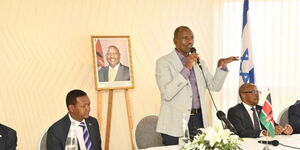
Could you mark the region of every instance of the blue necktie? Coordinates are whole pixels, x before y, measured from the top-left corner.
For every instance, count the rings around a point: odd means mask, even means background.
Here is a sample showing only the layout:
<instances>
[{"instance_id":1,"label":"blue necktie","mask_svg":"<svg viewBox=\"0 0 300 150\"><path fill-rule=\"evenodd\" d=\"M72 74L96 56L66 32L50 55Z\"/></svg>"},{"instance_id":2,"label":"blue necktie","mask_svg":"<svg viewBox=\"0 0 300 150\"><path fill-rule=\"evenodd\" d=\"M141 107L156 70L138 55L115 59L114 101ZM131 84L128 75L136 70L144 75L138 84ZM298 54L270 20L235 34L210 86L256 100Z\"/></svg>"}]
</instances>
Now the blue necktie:
<instances>
[{"instance_id":1,"label":"blue necktie","mask_svg":"<svg viewBox=\"0 0 300 150\"><path fill-rule=\"evenodd\" d=\"M92 145L92 144L89 133L86 126L84 122L81 122L79 126L83 128L83 136L86 148L86 150L93 150Z\"/></svg>"}]
</instances>

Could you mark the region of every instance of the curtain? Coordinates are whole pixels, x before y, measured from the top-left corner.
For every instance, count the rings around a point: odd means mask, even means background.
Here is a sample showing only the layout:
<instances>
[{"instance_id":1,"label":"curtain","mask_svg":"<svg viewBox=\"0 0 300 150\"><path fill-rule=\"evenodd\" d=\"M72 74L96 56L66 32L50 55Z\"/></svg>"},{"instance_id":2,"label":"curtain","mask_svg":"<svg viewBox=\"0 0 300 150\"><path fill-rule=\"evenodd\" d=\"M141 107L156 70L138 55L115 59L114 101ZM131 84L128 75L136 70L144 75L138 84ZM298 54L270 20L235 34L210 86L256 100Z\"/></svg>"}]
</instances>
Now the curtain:
<instances>
[{"instance_id":1,"label":"curtain","mask_svg":"<svg viewBox=\"0 0 300 150\"><path fill-rule=\"evenodd\" d=\"M300 99L300 80L297 75L300 74L300 49L300 1L294 0L250 0L249 6L251 29L254 58L256 82L258 89L262 91L259 104L262 105L266 98L267 90L270 90L272 99L274 119L276 120L281 111L285 108L296 102L297 99ZM220 0L215 2L214 14L214 48L213 59L215 63L219 58L231 56L241 56L242 13L243 5L243 0ZM226 113L228 109L238 103L238 88L239 70L240 62L234 62L228 65L229 73L221 92L213 94L218 106Z\"/></svg>"}]
</instances>

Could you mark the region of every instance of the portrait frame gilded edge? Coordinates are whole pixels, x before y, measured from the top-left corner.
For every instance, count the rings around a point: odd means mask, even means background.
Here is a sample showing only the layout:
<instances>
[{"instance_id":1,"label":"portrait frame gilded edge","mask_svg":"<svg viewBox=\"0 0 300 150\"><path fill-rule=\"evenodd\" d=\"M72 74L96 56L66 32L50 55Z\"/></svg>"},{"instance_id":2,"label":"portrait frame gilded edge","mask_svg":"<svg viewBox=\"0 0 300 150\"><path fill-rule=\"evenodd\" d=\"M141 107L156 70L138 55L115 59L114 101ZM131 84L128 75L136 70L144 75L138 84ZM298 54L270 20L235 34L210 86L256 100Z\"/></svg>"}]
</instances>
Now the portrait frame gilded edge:
<instances>
[{"instance_id":1,"label":"portrait frame gilded edge","mask_svg":"<svg viewBox=\"0 0 300 150\"><path fill-rule=\"evenodd\" d=\"M93 64L95 80L96 90L115 89L130 89L134 88L134 83L131 49L130 36L91 36L91 40L93 56ZM114 46L119 50L119 61L118 70L115 74L114 81L109 81L109 70L113 67L109 67L116 59L112 58L113 54L107 52L109 47Z\"/></svg>"}]
</instances>

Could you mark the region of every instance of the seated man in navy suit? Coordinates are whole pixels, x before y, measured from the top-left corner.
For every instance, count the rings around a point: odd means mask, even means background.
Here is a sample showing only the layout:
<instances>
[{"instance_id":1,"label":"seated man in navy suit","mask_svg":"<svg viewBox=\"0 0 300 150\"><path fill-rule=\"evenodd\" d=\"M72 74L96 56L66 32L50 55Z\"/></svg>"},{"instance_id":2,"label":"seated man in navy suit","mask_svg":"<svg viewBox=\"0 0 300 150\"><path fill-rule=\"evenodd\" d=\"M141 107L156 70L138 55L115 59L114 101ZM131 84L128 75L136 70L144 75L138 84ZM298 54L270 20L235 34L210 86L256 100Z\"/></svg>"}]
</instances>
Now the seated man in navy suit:
<instances>
[{"instance_id":1,"label":"seated man in navy suit","mask_svg":"<svg viewBox=\"0 0 300 150\"><path fill-rule=\"evenodd\" d=\"M66 141L71 123L75 125L77 140L79 144L79 149L90 150L101 150L101 140L98 122L97 122L96 118L89 116L90 108L90 102L89 98L85 92L81 90L72 90L67 94L66 99L66 104L68 109L68 113L63 118L59 120L50 127L47 132L47 150L64 150ZM87 133L86 131L87 128Z\"/></svg>"},{"instance_id":2,"label":"seated man in navy suit","mask_svg":"<svg viewBox=\"0 0 300 150\"><path fill-rule=\"evenodd\" d=\"M294 129L293 133L300 133L300 100L297 100L297 102L289 107L288 111L288 115L289 125L290 123L293 128Z\"/></svg>"},{"instance_id":3,"label":"seated man in navy suit","mask_svg":"<svg viewBox=\"0 0 300 150\"><path fill-rule=\"evenodd\" d=\"M2 124L0 124L0 150L16 150L17 144L17 135L15 130Z\"/></svg>"},{"instance_id":4,"label":"seated man in navy suit","mask_svg":"<svg viewBox=\"0 0 300 150\"><path fill-rule=\"evenodd\" d=\"M259 116L261 112L262 106L258 105L259 99L259 93L260 93L255 85L250 83L247 83L242 85L239 89L239 94L242 101L242 103L236 105L228 110L228 117L229 121L233 124L237 131L237 135L241 137L249 137L256 138L263 135L265 136L270 135L260 123L259 120ZM276 135L283 134L292 134L293 130L291 126L287 124L283 127L275 123L275 133Z\"/></svg>"}]
</instances>

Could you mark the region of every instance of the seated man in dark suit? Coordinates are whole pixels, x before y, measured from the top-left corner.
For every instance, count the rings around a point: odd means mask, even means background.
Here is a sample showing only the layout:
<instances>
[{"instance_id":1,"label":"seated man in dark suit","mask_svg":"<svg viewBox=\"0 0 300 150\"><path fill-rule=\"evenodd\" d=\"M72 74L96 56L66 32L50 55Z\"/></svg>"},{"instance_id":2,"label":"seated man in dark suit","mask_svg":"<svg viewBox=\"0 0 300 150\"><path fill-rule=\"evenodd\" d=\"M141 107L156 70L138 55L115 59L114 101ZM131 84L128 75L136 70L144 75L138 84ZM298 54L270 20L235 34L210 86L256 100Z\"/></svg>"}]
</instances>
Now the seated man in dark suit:
<instances>
[{"instance_id":1,"label":"seated man in dark suit","mask_svg":"<svg viewBox=\"0 0 300 150\"><path fill-rule=\"evenodd\" d=\"M97 122L96 118L89 116L90 108L90 102L89 98L85 92L80 90L72 90L67 94L66 99L66 103L69 113L65 115L62 119L59 120L50 127L47 132L47 150L64 150L66 141L71 123L75 126L76 135L79 146L81 149L90 150L101 150L101 140L98 122Z\"/></svg>"},{"instance_id":2,"label":"seated man in dark suit","mask_svg":"<svg viewBox=\"0 0 300 150\"><path fill-rule=\"evenodd\" d=\"M2 124L0 124L0 150L16 150L17 144L17 135L15 130Z\"/></svg>"},{"instance_id":3,"label":"seated man in dark suit","mask_svg":"<svg viewBox=\"0 0 300 150\"><path fill-rule=\"evenodd\" d=\"M289 107L288 111L288 115L289 125L290 123L293 128L294 129L293 133L300 133L300 100L297 100L297 102Z\"/></svg>"},{"instance_id":4,"label":"seated man in dark suit","mask_svg":"<svg viewBox=\"0 0 300 150\"><path fill-rule=\"evenodd\" d=\"M228 117L229 121L233 124L237 131L237 135L241 137L249 137L256 138L263 135L265 136L270 135L260 123L259 120L259 116L261 112L262 107L258 105L259 99L259 92L254 84L248 83L242 85L239 89L239 94L242 101L242 103L236 105L228 110ZM292 134L293 130L291 126L287 124L283 127L275 123L275 133L276 135L283 134Z\"/></svg>"}]
</instances>

